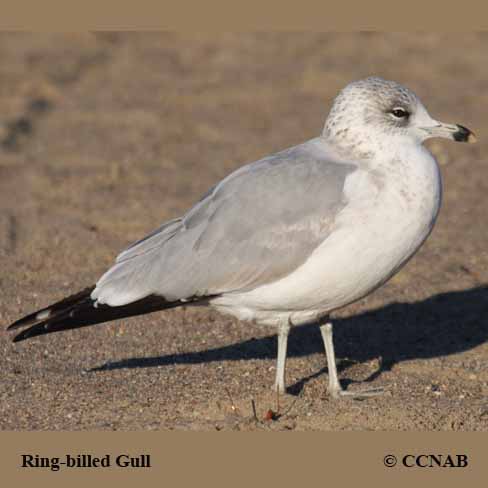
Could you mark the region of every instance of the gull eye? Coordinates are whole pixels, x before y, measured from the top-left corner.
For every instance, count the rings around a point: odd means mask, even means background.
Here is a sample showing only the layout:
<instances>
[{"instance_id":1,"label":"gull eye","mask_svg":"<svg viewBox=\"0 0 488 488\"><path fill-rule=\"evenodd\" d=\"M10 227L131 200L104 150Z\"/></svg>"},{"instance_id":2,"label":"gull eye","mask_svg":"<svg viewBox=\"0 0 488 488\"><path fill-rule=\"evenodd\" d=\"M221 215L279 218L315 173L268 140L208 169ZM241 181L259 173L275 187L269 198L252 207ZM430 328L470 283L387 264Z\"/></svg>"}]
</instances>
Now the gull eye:
<instances>
[{"instance_id":1,"label":"gull eye","mask_svg":"<svg viewBox=\"0 0 488 488\"><path fill-rule=\"evenodd\" d=\"M408 118L409 116L410 115L408 111L400 107L394 107L396 108L392 109L390 113L396 118L400 119L404 118Z\"/></svg>"}]
</instances>

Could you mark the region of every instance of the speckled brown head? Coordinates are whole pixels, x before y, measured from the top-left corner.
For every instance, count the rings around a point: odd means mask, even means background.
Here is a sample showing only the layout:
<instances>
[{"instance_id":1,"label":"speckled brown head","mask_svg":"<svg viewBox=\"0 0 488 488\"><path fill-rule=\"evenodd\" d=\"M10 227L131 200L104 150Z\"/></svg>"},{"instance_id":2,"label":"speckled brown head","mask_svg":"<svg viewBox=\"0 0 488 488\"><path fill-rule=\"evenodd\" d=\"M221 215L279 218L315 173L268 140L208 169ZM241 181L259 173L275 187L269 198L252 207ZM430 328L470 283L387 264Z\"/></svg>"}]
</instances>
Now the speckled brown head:
<instances>
[{"instance_id":1,"label":"speckled brown head","mask_svg":"<svg viewBox=\"0 0 488 488\"><path fill-rule=\"evenodd\" d=\"M359 148L361 144L388 136L388 138L409 139L420 144L427 139L435 137L440 137L462 142L475 142L476 138L470 130L458 124L448 124L437 121L432 118L418 97L409 89L395 82L376 77L372 77L351 83L344 88L335 99L325 125L323 136L343 147Z\"/></svg>"}]
</instances>

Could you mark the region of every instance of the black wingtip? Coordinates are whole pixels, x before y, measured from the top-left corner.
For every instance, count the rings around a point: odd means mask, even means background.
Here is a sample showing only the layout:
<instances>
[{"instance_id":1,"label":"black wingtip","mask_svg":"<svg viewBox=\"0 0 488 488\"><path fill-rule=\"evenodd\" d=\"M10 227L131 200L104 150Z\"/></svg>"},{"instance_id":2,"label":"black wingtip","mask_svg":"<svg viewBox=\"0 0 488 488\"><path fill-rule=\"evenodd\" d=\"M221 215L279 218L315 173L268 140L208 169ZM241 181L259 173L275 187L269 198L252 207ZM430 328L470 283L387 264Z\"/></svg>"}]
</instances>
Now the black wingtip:
<instances>
[{"instance_id":1,"label":"black wingtip","mask_svg":"<svg viewBox=\"0 0 488 488\"><path fill-rule=\"evenodd\" d=\"M49 310L50 309L46 309L38 312L33 313L18 320L9 325L6 329L8 331L14 330L23 327L35 324L39 320L38 315L42 312Z\"/></svg>"},{"instance_id":2,"label":"black wingtip","mask_svg":"<svg viewBox=\"0 0 488 488\"><path fill-rule=\"evenodd\" d=\"M15 336L12 340L13 344L14 343L20 342L33 337L48 333L50 332L50 328L48 323L42 323L35 325L23 330Z\"/></svg>"},{"instance_id":3,"label":"black wingtip","mask_svg":"<svg viewBox=\"0 0 488 488\"><path fill-rule=\"evenodd\" d=\"M96 306L91 298L92 287L62 300L48 307L29 315L8 326L8 330L27 327L13 338L14 343L29 339L36 336L104 323L127 317L140 315L157 311L176 307L193 302L206 300L208 298L194 297L184 302L178 301L168 302L160 295L150 295L139 300L125 305L112 307L104 304Z\"/></svg>"},{"instance_id":4,"label":"black wingtip","mask_svg":"<svg viewBox=\"0 0 488 488\"><path fill-rule=\"evenodd\" d=\"M13 343L21 342L29 337L30 336L25 333L29 330L27 328L27 330L20 333L15 336L12 340Z\"/></svg>"},{"instance_id":5,"label":"black wingtip","mask_svg":"<svg viewBox=\"0 0 488 488\"><path fill-rule=\"evenodd\" d=\"M94 306L94 302L91 298L91 288L67 298L57 303L19 320L10 326L10 330L20 327L28 326L13 338L14 343L42 335L104 323L127 317L140 315L170 308L181 306L181 301L167 302L163 297L156 295L150 295L135 302L120 306L114 307L107 305ZM201 297L196 297L192 301L200 301Z\"/></svg>"},{"instance_id":6,"label":"black wingtip","mask_svg":"<svg viewBox=\"0 0 488 488\"><path fill-rule=\"evenodd\" d=\"M9 325L6 329L8 332L19 328L26 327L35 326L36 324L44 322L61 311L65 310L81 301L89 296L95 287L91 286L73 295L67 297L54 304L23 317Z\"/></svg>"}]
</instances>

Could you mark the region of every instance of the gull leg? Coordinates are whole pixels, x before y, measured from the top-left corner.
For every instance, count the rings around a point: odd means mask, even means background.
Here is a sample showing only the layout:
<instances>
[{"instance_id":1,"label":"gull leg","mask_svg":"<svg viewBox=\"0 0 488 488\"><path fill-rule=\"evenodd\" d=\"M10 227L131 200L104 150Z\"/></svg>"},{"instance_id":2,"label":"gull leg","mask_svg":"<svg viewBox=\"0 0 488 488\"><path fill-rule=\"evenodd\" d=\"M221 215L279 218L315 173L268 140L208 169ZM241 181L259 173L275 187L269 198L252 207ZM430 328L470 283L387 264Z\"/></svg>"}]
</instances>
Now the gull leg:
<instances>
[{"instance_id":1,"label":"gull leg","mask_svg":"<svg viewBox=\"0 0 488 488\"><path fill-rule=\"evenodd\" d=\"M338 379L335 356L333 341L333 332L332 323L328 322L320 326L320 329L324 344L326 353L328 372L329 377L328 390L329 394L334 398L339 398L343 396L348 396L358 398L364 398L378 395L383 393L381 388L365 390L356 392L343 390Z\"/></svg>"},{"instance_id":2,"label":"gull leg","mask_svg":"<svg viewBox=\"0 0 488 488\"><path fill-rule=\"evenodd\" d=\"M290 326L287 321L280 324L278 331L278 352L277 357L276 378L274 386L275 391L281 393L285 393L285 372L287 349L287 343Z\"/></svg>"}]
</instances>

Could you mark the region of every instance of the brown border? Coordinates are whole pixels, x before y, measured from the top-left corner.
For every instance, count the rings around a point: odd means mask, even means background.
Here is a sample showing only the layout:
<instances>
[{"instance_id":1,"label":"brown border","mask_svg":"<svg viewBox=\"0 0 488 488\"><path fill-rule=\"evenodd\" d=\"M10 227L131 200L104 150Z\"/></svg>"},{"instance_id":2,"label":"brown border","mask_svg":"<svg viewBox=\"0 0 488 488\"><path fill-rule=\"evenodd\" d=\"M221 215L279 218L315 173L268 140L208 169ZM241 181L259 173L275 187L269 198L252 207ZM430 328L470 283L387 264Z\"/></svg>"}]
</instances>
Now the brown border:
<instances>
[{"instance_id":1,"label":"brown border","mask_svg":"<svg viewBox=\"0 0 488 488\"><path fill-rule=\"evenodd\" d=\"M368 486L410 486L417 481L423 486L458 487L461 482L470 487L485 486L488 473L484 443L486 434L468 433L368 433L362 432L300 433L187 433L181 432L135 433L79 433L11 433L1 433L1 460L2 480L11 479L23 486L84 486L92 480L116 482L118 486L133 486L138 483L142 486L197 486L208 483L214 486L300 486L340 484L340 486L357 486L358 482ZM40 453L45 457L84 453L102 457L110 453L112 462L117 455L125 453L131 455L150 454L152 467L148 469L110 468L62 469L56 472L48 469L20 468L21 453ZM457 454L468 455L468 467L458 467L406 468L402 466L402 457L411 454L451 455L454 460ZM398 464L394 467L385 467L384 458L388 455L397 456ZM421 464L426 463L426 458L421 458Z\"/></svg>"},{"instance_id":2,"label":"brown border","mask_svg":"<svg viewBox=\"0 0 488 488\"><path fill-rule=\"evenodd\" d=\"M0 21L0 30L36 30L63 31L103 29L116 30L164 30L205 31L288 30L341 31L374 30L401 31L466 31L488 29L488 16L483 14L484 6L482 1L428 1L412 0L403 3L373 0L367 2L312 0L286 3L276 0L238 2L221 0L209 0L202 2L191 0L170 1L153 0L141 2L106 0L102 2L93 2L93 8L89 8L89 2L68 2L61 0L49 0L38 2L24 1L3 3Z\"/></svg>"}]
</instances>

